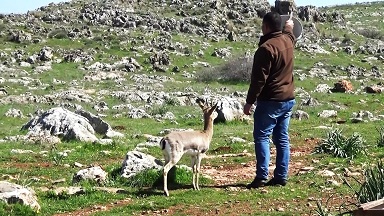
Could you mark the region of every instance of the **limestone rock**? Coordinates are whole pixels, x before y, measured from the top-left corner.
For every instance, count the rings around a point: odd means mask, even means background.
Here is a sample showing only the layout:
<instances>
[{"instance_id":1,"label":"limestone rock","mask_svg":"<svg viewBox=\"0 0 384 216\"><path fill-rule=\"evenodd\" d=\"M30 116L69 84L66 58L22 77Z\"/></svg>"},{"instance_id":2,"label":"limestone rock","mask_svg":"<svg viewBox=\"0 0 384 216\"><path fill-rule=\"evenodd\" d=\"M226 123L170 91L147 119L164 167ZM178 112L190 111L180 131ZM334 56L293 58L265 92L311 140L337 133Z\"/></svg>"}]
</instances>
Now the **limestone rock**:
<instances>
[{"instance_id":1,"label":"limestone rock","mask_svg":"<svg viewBox=\"0 0 384 216\"><path fill-rule=\"evenodd\" d=\"M217 119L216 117L215 122L226 122L236 120L241 120L248 117L243 114L243 105L237 100L232 98L226 97L224 98L223 98L218 101L218 105L216 111L218 114Z\"/></svg>"},{"instance_id":2,"label":"limestone rock","mask_svg":"<svg viewBox=\"0 0 384 216\"><path fill-rule=\"evenodd\" d=\"M134 176L138 173L147 169L156 169L160 170L162 167L162 162L154 157L150 155L136 151L131 151L127 153L122 165L122 177L129 178Z\"/></svg>"},{"instance_id":3,"label":"limestone rock","mask_svg":"<svg viewBox=\"0 0 384 216\"><path fill-rule=\"evenodd\" d=\"M37 116L32 119L26 124L22 126L22 130L29 130L27 136L31 135L38 136L45 131L48 131L48 133L55 136L59 136L66 140L71 140L76 139L85 142L94 142L99 139L94 135L95 132L92 126L86 118L82 116L72 112L64 108L56 107L44 112L41 116Z\"/></svg>"},{"instance_id":4,"label":"limestone rock","mask_svg":"<svg viewBox=\"0 0 384 216\"><path fill-rule=\"evenodd\" d=\"M19 118L23 118L24 116L22 112L20 111L22 110L12 108L8 110L5 114L5 116L10 117Z\"/></svg>"},{"instance_id":5,"label":"limestone rock","mask_svg":"<svg viewBox=\"0 0 384 216\"><path fill-rule=\"evenodd\" d=\"M12 183L5 181L0 181L0 199L8 204L13 204L18 203L29 206L36 211L39 211L41 207L40 206L34 190L29 188L26 188L22 186Z\"/></svg>"},{"instance_id":6,"label":"limestone rock","mask_svg":"<svg viewBox=\"0 0 384 216\"><path fill-rule=\"evenodd\" d=\"M79 140L85 142L95 142L99 139L95 136L95 132L104 135L109 138L114 137L123 137L124 135L118 132L112 130L111 126L100 118L84 110L78 110L74 112L61 107L51 108L51 109L32 119L26 124L22 126L22 130L29 130L26 136L31 137L57 136L67 140Z\"/></svg>"},{"instance_id":7,"label":"limestone rock","mask_svg":"<svg viewBox=\"0 0 384 216\"><path fill-rule=\"evenodd\" d=\"M112 130L111 126L106 122L97 116L89 112L82 110L78 110L74 113L76 113L86 118L89 122L95 131L97 133L107 135L105 136L109 138L116 137L124 137L124 135L118 132Z\"/></svg>"},{"instance_id":8,"label":"limestone rock","mask_svg":"<svg viewBox=\"0 0 384 216\"><path fill-rule=\"evenodd\" d=\"M85 193L85 189L80 187L74 187L70 186L72 187L60 187L53 189L54 194L59 195L61 194L74 195L84 194Z\"/></svg>"},{"instance_id":9,"label":"limestone rock","mask_svg":"<svg viewBox=\"0 0 384 216\"><path fill-rule=\"evenodd\" d=\"M103 170L100 166L93 166L95 167L91 167L81 170L75 174L72 181L73 183L77 183L83 180L93 180L99 183L102 183L106 181L108 173Z\"/></svg>"},{"instance_id":10,"label":"limestone rock","mask_svg":"<svg viewBox=\"0 0 384 216\"><path fill-rule=\"evenodd\" d=\"M319 114L318 112L318 117L325 118L337 117L337 111L335 110L325 110L321 111Z\"/></svg>"},{"instance_id":11,"label":"limestone rock","mask_svg":"<svg viewBox=\"0 0 384 216\"><path fill-rule=\"evenodd\" d=\"M300 120L305 119L309 119L309 114L304 111L300 110L298 110L294 111L291 115L291 119L292 118Z\"/></svg>"}]
</instances>

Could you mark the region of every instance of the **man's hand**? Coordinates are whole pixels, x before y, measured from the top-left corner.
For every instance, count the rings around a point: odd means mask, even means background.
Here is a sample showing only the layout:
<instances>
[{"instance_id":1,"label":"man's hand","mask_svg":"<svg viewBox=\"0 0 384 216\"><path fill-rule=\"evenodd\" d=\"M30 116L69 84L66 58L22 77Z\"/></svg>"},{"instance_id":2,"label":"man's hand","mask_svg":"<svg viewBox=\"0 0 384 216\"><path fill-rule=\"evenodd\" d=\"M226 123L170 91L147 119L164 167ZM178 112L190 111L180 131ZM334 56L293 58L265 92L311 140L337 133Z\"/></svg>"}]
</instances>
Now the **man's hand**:
<instances>
[{"instance_id":1,"label":"man's hand","mask_svg":"<svg viewBox=\"0 0 384 216\"><path fill-rule=\"evenodd\" d=\"M251 115L251 111L253 104L248 104L248 103L244 105L243 111L245 115Z\"/></svg>"},{"instance_id":2,"label":"man's hand","mask_svg":"<svg viewBox=\"0 0 384 216\"><path fill-rule=\"evenodd\" d=\"M285 23L285 25L284 29L287 31L293 31L294 23L290 18L289 21L288 19Z\"/></svg>"}]
</instances>

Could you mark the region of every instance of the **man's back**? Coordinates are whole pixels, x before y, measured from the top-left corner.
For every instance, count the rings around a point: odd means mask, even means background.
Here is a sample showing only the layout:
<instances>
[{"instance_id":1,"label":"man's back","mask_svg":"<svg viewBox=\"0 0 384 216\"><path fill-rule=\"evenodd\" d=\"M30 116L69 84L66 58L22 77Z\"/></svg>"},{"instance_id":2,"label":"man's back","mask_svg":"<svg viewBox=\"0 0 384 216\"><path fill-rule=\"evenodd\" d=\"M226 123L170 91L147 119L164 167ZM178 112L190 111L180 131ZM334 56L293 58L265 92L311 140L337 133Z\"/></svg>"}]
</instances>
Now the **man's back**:
<instances>
[{"instance_id":1,"label":"man's back","mask_svg":"<svg viewBox=\"0 0 384 216\"><path fill-rule=\"evenodd\" d=\"M257 100L262 100L285 101L289 100L294 99L294 91L293 74L294 58L293 54L294 46L294 37L292 33L286 32L275 32L268 35L265 42L260 45L259 49L265 61L270 61L270 70L265 85L260 94Z\"/></svg>"}]
</instances>

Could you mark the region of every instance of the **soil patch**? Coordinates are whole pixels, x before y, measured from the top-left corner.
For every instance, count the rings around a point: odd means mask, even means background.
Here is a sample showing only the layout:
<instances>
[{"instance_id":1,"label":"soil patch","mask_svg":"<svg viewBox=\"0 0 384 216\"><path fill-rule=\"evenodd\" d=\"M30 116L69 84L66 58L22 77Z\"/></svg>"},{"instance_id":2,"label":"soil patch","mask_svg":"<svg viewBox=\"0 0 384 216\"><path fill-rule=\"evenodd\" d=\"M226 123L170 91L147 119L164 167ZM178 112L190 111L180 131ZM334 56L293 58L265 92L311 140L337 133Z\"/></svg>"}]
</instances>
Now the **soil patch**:
<instances>
[{"instance_id":1,"label":"soil patch","mask_svg":"<svg viewBox=\"0 0 384 216\"><path fill-rule=\"evenodd\" d=\"M65 213L56 214L53 216L87 216L97 212L106 211L110 210L113 208L120 207L126 205L132 201L130 198L126 198L128 199L120 200L116 201L112 203L104 205L95 205L91 207L81 209L76 211Z\"/></svg>"}]
</instances>

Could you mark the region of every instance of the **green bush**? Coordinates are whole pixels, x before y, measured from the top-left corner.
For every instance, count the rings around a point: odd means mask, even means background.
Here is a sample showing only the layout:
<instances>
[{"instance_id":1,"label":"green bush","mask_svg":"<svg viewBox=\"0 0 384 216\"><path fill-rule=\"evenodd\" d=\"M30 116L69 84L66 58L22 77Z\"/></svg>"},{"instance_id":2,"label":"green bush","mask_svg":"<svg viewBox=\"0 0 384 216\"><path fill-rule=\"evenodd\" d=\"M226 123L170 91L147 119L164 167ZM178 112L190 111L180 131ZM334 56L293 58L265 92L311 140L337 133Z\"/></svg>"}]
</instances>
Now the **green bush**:
<instances>
[{"instance_id":1,"label":"green bush","mask_svg":"<svg viewBox=\"0 0 384 216\"><path fill-rule=\"evenodd\" d=\"M352 39L350 35L348 34L344 34L344 38L342 42L344 44L346 44L352 42Z\"/></svg>"},{"instance_id":2,"label":"green bush","mask_svg":"<svg viewBox=\"0 0 384 216\"><path fill-rule=\"evenodd\" d=\"M131 187L136 187L140 188L145 187L151 187L155 185L159 180L162 176L162 174L160 171L153 169L150 169L143 171L128 179L126 179L127 185Z\"/></svg>"},{"instance_id":3,"label":"green bush","mask_svg":"<svg viewBox=\"0 0 384 216\"><path fill-rule=\"evenodd\" d=\"M38 215L38 213L28 206L17 203L16 204L8 205L6 203L2 202L0 202L0 215L7 216L17 215L30 216L34 216Z\"/></svg>"},{"instance_id":4,"label":"green bush","mask_svg":"<svg viewBox=\"0 0 384 216\"><path fill-rule=\"evenodd\" d=\"M150 110L150 115L164 115L170 110L168 106L164 105L155 105L154 107L153 105L151 112Z\"/></svg>"},{"instance_id":5,"label":"green bush","mask_svg":"<svg viewBox=\"0 0 384 216\"><path fill-rule=\"evenodd\" d=\"M5 32L7 28L7 26L5 24L1 23L0 24L0 32Z\"/></svg>"},{"instance_id":6,"label":"green bush","mask_svg":"<svg viewBox=\"0 0 384 216\"><path fill-rule=\"evenodd\" d=\"M170 97L165 99L165 104L172 106L180 106L180 101L176 98L174 97Z\"/></svg>"},{"instance_id":7,"label":"green bush","mask_svg":"<svg viewBox=\"0 0 384 216\"><path fill-rule=\"evenodd\" d=\"M329 154L335 157L346 158L352 158L352 159L364 151L365 151L365 142L359 134L355 133L349 138L343 137L342 130L334 129L327 133L327 138L320 142L318 146L315 146L314 153L322 153Z\"/></svg>"},{"instance_id":8,"label":"green bush","mask_svg":"<svg viewBox=\"0 0 384 216\"><path fill-rule=\"evenodd\" d=\"M148 169L141 172L130 178L126 179L120 177L119 181L124 184L131 187L141 188L146 187L163 187L163 173L162 175L163 170ZM192 185L192 179L193 175L192 171L186 168L174 166L168 173L168 185ZM200 185L207 184L211 182L211 180L201 175L200 174L199 179Z\"/></svg>"},{"instance_id":9,"label":"green bush","mask_svg":"<svg viewBox=\"0 0 384 216\"><path fill-rule=\"evenodd\" d=\"M363 36L368 38L375 39L384 40L384 33L382 31L372 28L368 29L363 29L358 31L359 34L363 35Z\"/></svg>"},{"instance_id":10,"label":"green bush","mask_svg":"<svg viewBox=\"0 0 384 216\"><path fill-rule=\"evenodd\" d=\"M162 177L162 171L161 171L154 169L148 169L140 172L136 174L136 175L129 178L128 179L121 176L121 171L122 171L121 167L117 167L115 168L108 173L110 173L108 181L106 185L112 187L118 187L121 185L125 185L125 186L141 188L144 187L151 187L155 185L159 182Z\"/></svg>"},{"instance_id":11,"label":"green bush","mask_svg":"<svg viewBox=\"0 0 384 216\"><path fill-rule=\"evenodd\" d=\"M225 64L218 67L210 68L201 72L197 76L197 80L203 82L210 82L214 81L225 82L249 82L252 70L253 58L249 57L240 57L230 61Z\"/></svg>"},{"instance_id":12,"label":"green bush","mask_svg":"<svg viewBox=\"0 0 384 216\"><path fill-rule=\"evenodd\" d=\"M56 29L52 31L48 34L49 39L50 38L61 39L67 39L68 37L68 32L66 30L62 29Z\"/></svg>"},{"instance_id":13,"label":"green bush","mask_svg":"<svg viewBox=\"0 0 384 216\"><path fill-rule=\"evenodd\" d=\"M317 209L314 210L315 214L313 215L322 216L331 216L333 215L330 210L329 207L329 202L332 200L333 196L332 194L327 200L325 204L324 205L321 201L317 200L316 203Z\"/></svg>"},{"instance_id":14,"label":"green bush","mask_svg":"<svg viewBox=\"0 0 384 216\"><path fill-rule=\"evenodd\" d=\"M376 142L377 146L380 147L384 147L384 127L381 127L376 129L379 133L379 137Z\"/></svg>"},{"instance_id":15,"label":"green bush","mask_svg":"<svg viewBox=\"0 0 384 216\"><path fill-rule=\"evenodd\" d=\"M344 181L354 192L358 200L361 204L377 200L384 198L384 167L382 161L378 161L380 162L377 162L377 166L367 168L364 173L364 182L360 182L357 178L353 177L355 181L359 184L360 187L359 190L355 190L345 179Z\"/></svg>"}]
</instances>

